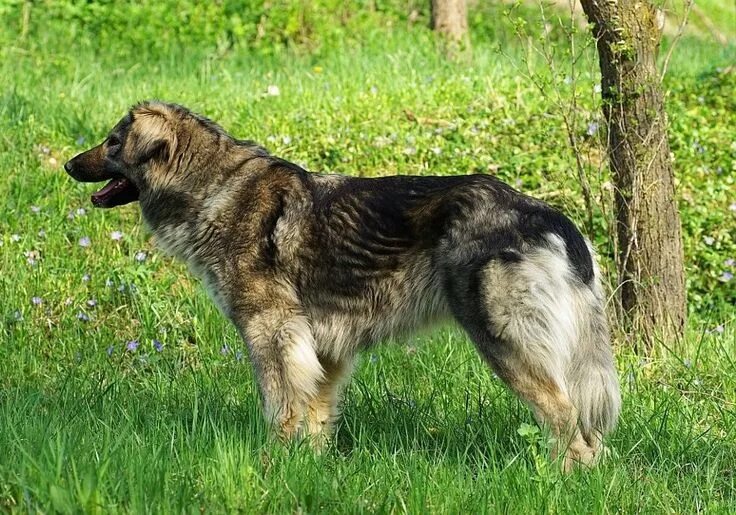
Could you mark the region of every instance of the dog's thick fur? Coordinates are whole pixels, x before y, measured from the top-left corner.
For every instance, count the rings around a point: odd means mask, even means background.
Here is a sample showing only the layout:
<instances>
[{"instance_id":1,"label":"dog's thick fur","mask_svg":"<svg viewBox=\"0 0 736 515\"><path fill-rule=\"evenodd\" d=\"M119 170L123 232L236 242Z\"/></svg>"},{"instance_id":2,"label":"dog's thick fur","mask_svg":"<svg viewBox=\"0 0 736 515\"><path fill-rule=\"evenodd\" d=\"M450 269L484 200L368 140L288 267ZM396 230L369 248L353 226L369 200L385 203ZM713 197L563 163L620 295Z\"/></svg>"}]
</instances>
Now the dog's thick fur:
<instances>
[{"instance_id":1,"label":"dog's thick fur","mask_svg":"<svg viewBox=\"0 0 736 515\"><path fill-rule=\"evenodd\" d=\"M374 343L434 321L453 317L467 332L482 356L514 392L531 406L537 420L557 438L557 451L566 451L565 466L593 463L601 448L601 438L617 421L620 399L597 267L589 245L568 219L544 203L524 195L490 176L356 178L312 173L272 155L253 142L233 139L214 123L178 105L148 102L135 106L101 145L71 159L64 167L78 181L112 180L92 201L104 208L139 200L144 219L161 247L184 261L202 279L215 302L246 341L262 394L265 414L283 438L306 433L319 443L328 433L337 412L341 386L346 381L357 353Z\"/></svg>"}]
</instances>

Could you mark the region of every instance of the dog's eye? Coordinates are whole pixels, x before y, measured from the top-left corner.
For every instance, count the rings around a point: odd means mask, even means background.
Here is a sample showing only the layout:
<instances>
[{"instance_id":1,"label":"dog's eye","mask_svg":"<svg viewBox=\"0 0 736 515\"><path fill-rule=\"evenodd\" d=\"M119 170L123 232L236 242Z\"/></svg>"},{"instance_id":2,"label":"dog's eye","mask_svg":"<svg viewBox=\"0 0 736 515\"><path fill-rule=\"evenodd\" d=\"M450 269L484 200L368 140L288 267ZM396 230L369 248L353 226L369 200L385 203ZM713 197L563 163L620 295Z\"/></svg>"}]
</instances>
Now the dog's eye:
<instances>
[{"instance_id":1,"label":"dog's eye","mask_svg":"<svg viewBox=\"0 0 736 515\"><path fill-rule=\"evenodd\" d=\"M121 145L121 141L117 136L113 135L111 135L110 137L109 135L107 142L107 146L110 151L115 151Z\"/></svg>"}]
</instances>

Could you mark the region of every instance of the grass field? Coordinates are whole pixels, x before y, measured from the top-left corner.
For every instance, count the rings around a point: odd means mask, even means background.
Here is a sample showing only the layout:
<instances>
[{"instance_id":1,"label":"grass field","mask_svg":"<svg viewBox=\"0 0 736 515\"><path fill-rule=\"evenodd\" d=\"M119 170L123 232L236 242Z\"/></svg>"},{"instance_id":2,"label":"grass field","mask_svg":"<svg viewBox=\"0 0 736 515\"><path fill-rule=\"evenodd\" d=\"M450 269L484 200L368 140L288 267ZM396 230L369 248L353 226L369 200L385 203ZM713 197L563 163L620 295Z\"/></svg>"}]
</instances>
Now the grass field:
<instances>
[{"instance_id":1,"label":"grass field","mask_svg":"<svg viewBox=\"0 0 736 515\"><path fill-rule=\"evenodd\" d=\"M334 445L319 457L303 446L284 447L268 439L243 343L183 268L153 248L134 204L110 212L91 209L90 186L72 182L60 167L67 158L98 142L132 103L152 97L179 102L213 118L235 135L260 141L277 154L310 168L358 175L491 173L560 207L581 223L585 217L566 136L554 104L518 72L520 49L510 42L502 54L480 37L470 62L448 62L437 51L427 30L377 30L359 44L322 48L319 53L291 50L265 57L243 51L220 52L195 44L164 52L79 44L74 33L33 33L17 42L11 25L0 32L0 163L0 311L0 512L263 512L728 513L736 511L736 332L733 307L736 209L733 75L722 70L734 61L734 48L686 38L674 55L666 85L687 252L691 318L686 340L676 349L661 348L654 358L633 356L625 341L615 341L624 402L620 425L609 441L610 455L597 469L564 476L547 460L545 443L528 410L490 374L460 330L449 327L365 352L349 387ZM597 120L595 60L589 55L578 85L589 93L577 116L595 191L605 192L606 173L594 166L599 137L589 125ZM605 215L598 211L594 237L610 270L610 245Z\"/></svg>"}]
</instances>

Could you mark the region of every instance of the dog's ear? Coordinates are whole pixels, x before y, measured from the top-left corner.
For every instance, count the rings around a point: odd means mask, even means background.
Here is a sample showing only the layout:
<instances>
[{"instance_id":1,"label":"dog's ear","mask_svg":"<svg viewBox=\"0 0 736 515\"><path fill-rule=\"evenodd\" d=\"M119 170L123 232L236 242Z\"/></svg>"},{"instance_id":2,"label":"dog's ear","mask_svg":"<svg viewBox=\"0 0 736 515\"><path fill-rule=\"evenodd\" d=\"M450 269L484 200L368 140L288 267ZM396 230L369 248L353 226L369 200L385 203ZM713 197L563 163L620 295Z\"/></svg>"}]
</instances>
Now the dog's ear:
<instances>
[{"instance_id":1,"label":"dog's ear","mask_svg":"<svg viewBox=\"0 0 736 515\"><path fill-rule=\"evenodd\" d=\"M150 140L144 144L139 146L137 150L136 159L136 164L143 164L152 160L155 160L164 162L168 162L170 155L170 145L166 139L156 139L154 140Z\"/></svg>"},{"instance_id":2,"label":"dog's ear","mask_svg":"<svg viewBox=\"0 0 736 515\"><path fill-rule=\"evenodd\" d=\"M140 106L134 111L132 127L125 146L128 160L136 164L143 164L155 161L162 163L168 163L175 152L177 141L176 133L173 126L173 121L169 119L169 113L162 109L152 106Z\"/></svg>"}]
</instances>

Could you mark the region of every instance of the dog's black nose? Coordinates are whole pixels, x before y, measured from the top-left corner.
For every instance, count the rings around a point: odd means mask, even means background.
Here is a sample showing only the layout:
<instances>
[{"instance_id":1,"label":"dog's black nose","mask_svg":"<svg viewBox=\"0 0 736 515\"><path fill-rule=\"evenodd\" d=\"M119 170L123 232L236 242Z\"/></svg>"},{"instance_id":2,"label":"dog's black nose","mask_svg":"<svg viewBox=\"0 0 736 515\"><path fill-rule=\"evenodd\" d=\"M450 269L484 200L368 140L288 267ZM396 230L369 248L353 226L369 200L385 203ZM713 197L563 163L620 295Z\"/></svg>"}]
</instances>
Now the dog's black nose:
<instances>
[{"instance_id":1,"label":"dog's black nose","mask_svg":"<svg viewBox=\"0 0 736 515\"><path fill-rule=\"evenodd\" d=\"M72 161L69 161L64 164L64 168L66 172L70 173L72 169L71 162Z\"/></svg>"}]
</instances>

